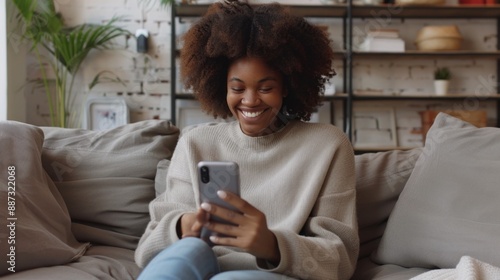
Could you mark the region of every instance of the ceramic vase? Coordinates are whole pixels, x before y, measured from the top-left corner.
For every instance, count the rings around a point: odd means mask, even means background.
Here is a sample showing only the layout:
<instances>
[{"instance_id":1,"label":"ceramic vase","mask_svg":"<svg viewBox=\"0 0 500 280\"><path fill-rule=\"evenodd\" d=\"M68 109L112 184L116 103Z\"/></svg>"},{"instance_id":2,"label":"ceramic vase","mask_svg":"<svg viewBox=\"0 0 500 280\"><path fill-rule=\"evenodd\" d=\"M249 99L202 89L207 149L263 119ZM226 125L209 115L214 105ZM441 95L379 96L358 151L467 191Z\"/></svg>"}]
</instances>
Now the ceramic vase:
<instances>
[{"instance_id":1,"label":"ceramic vase","mask_svg":"<svg viewBox=\"0 0 500 280\"><path fill-rule=\"evenodd\" d=\"M442 96L447 95L449 83L449 80L435 80L434 83L435 95L440 96Z\"/></svg>"}]
</instances>

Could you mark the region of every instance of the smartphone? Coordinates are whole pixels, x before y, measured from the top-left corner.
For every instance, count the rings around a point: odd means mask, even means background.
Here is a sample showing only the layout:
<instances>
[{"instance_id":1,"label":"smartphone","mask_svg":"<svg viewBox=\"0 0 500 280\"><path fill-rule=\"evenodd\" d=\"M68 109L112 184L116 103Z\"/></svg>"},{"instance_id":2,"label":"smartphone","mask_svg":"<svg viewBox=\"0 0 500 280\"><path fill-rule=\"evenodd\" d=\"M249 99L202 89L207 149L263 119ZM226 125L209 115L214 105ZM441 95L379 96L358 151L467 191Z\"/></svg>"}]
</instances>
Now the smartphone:
<instances>
[{"instance_id":1,"label":"smartphone","mask_svg":"<svg viewBox=\"0 0 500 280\"><path fill-rule=\"evenodd\" d=\"M200 203L205 202L223 207L234 211L239 212L236 208L219 198L217 194L217 191L221 190L235 194L239 196L240 194L240 184L239 167L237 163L229 161L202 161L198 163L198 177L199 183ZM225 235L210 231L203 226L200 237L211 246L215 245L208 238L213 235L222 236ZM219 223L231 224L231 223L221 218L214 215L210 215L209 220Z\"/></svg>"}]
</instances>

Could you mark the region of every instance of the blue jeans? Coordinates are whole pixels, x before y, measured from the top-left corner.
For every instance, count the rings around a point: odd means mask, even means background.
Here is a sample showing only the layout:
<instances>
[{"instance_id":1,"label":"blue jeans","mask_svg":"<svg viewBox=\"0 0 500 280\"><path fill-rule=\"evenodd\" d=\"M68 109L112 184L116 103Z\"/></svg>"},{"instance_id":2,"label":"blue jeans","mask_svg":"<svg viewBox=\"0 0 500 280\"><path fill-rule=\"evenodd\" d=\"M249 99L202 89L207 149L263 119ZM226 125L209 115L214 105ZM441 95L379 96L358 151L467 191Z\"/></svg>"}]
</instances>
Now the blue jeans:
<instances>
[{"instance_id":1,"label":"blue jeans","mask_svg":"<svg viewBox=\"0 0 500 280\"><path fill-rule=\"evenodd\" d=\"M266 279L273 280L293 279L286 276L269 272L255 270L233 271L220 272L216 256L212 249L201 239L191 237L182 239L168 247L151 260L141 273L138 280L157 280L161 279L176 280L204 280L208 279L215 280L227 280L231 279L244 280Z\"/></svg>"}]
</instances>

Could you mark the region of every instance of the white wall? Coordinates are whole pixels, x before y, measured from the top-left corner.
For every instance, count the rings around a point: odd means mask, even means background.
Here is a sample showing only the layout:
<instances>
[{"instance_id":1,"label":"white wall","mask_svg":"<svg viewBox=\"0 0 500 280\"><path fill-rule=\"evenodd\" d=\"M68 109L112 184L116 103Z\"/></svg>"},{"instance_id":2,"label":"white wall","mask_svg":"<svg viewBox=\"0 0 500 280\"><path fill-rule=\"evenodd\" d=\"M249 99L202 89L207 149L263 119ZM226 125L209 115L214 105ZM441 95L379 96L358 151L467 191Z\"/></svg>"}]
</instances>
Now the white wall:
<instances>
[{"instance_id":1,"label":"white wall","mask_svg":"<svg viewBox=\"0 0 500 280\"><path fill-rule=\"evenodd\" d=\"M6 39L6 60L7 62L6 75L1 75L6 78L7 92L7 119L25 122L27 121L26 110L26 100L23 88L26 84L26 43L22 43L21 36L16 31L16 21L14 11L15 11L11 1L5 1L6 5L6 14L5 18L6 24L6 33L4 40Z\"/></svg>"},{"instance_id":2,"label":"white wall","mask_svg":"<svg viewBox=\"0 0 500 280\"><path fill-rule=\"evenodd\" d=\"M6 71L7 65L6 61L7 59L6 40L6 36L0 36L0 61L3 61L4 63L0 63L0 120L7 120L7 96L6 94L7 90L7 86ZM0 34L6 34L6 5L4 1L0 5Z\"/></svg>"}]
</instances>

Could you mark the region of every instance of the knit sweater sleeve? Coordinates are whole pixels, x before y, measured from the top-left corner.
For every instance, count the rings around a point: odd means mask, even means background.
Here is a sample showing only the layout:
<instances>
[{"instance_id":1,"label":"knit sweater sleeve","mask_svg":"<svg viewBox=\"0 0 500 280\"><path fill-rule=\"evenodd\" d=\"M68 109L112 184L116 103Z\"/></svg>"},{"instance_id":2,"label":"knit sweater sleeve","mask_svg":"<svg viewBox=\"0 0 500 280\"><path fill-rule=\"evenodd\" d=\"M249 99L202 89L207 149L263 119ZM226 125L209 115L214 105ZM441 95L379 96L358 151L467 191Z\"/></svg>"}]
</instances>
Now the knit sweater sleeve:
<instances>
[{"instance_id":1,"label":"knit sweater sleeve","mask_svg":"<svg viewBox=\"0 0 500 280\"><path fill-rule=\"evenodd\" d=\"M271 271L302 279L349 279L353 274L356 264L359 248L359 241L357 229L355 184L354 167L354 157L351 146L346 137L337 148L331 162L329 171L313 209L300 234L292 231L282 230L275 230L281 257L281 261L278 266L270 269L265 263L258 261L260 269Z\"/></svg>"},{"instance_id":2,"label":"knit sweater sleeve","mask_svg":"<svg viewBox=\"0 0 500 280\"><path fill-rule=\"evenodd\" d=\"M190 171L186 148L187 146L185 139L181 138L174 153L166 180L167 180L167 187L165 192L150 203L149 208L151 219L147 226L145 231L140 240L135 252L135 261L140 267L144 267L161 251L171 244L179 240L176 228L177 222L185 212L196 212L195 196L190 178Z\"/></svg>"}]
</instances>

